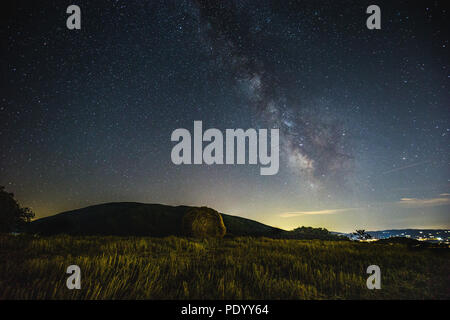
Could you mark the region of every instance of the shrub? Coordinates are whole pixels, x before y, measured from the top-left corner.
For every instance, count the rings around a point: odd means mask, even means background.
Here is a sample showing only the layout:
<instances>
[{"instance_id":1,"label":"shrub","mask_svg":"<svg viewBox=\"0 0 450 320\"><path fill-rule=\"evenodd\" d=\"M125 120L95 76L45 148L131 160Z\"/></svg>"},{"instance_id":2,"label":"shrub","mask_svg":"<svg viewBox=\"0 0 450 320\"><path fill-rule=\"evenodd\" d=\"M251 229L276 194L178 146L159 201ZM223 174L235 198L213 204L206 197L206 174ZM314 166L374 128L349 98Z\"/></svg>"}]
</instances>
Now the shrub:
<instances>
[{"instance_id":1,"label":"shrub","mask_svg":"<svg viewBox=\"0 0 450 320\"><path fill-rule=\"evenodd\" d=\"M186 236L194 237L199 238L204 238L211 237L222 238L226 232L226 228L223 221L222 217L220 213L210 208L204 207L194 208L190 210L184 215L183 220L183 231Z\"/></svg>"}]
</instances>

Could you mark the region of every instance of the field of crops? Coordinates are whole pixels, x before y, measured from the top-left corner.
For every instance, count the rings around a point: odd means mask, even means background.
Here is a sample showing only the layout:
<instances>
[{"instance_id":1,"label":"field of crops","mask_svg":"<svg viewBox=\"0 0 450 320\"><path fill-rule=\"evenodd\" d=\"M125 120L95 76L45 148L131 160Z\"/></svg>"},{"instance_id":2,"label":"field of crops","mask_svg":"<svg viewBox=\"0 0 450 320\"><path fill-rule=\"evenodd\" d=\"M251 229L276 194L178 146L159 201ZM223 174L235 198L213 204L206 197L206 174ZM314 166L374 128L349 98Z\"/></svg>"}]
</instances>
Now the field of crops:
<instances>
[{"instance_id":1,"label":"field of crops","mask_svg":"<svg viewBox=\"0 0 450 320\"><path fill-rule=\"evenodd\" d=\"M450 253L448 249L436 248L412 250L401 244L389 245L343 241L295 240L276 240L265 238L238 238L198 240L174 237L162 238L88 237L59 236L38 238L30 236L5 236L0 236L0 299L450 299ZM370 265L378 265L381 270L381 290L368 290L366 286L366 268ZM78 265L81 270L81 290L69 290L66 286L68 265Z\"/></svg>"}]
</instances>

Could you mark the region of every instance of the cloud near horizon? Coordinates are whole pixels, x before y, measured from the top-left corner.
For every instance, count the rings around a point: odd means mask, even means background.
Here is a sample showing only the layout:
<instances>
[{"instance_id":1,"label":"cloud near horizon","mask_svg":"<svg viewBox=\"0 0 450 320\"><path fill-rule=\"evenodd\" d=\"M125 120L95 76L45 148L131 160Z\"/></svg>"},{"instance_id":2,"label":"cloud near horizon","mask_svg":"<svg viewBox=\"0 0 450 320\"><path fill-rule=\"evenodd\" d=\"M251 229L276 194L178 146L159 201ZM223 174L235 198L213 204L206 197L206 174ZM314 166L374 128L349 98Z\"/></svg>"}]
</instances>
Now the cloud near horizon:
<instances>
[{"instance_id":1,"label":"cloud near horizon","mask_svg":"<svg viewBox=\"0 0 450 320\"><path fill-rule=\"evenodd\" d=\"M441 197L431 198L421 198L423 199L415 198L401 198L397 203L400 205L408 207L427 207L434 206L449 205L450 203L450 197L449 199L450 194L446 193L440 194Z\"/></svg>"},{"instance_id":2,"label":"cloud near horizon","mask_svg":"<svg viewBox=\"0 0 450 320\"><path fill-rule=\"evenodd\" d=\"M450 205L450 193L442 193L438 196L433 198L413 198L405 197L396 202L391 202L385 203L383 204L391 206L394 205L399 205L403 207L410 208L414 208L429 207ZM290 218L299 216L312 215L327 215L340 213L358 209L359 208L344 208L342 209L328 209L312 211L298 211L286 212L279 214L279 217L284 218Z\"/></svg>"},{"instance_id":3,"label":"cloud near horizon","mask_svg":"<svg viewBox=\"0 0 450 320\"><path fill-rule=\"evenodd\" d=\"M305 215L323 215L334 214L351 210L355 209L353 208L348 208L346 209L329 209L314 211L303 211L287 212L280 214L280 217L284 218L288 218Z\"/></svg>"}]
</instances>

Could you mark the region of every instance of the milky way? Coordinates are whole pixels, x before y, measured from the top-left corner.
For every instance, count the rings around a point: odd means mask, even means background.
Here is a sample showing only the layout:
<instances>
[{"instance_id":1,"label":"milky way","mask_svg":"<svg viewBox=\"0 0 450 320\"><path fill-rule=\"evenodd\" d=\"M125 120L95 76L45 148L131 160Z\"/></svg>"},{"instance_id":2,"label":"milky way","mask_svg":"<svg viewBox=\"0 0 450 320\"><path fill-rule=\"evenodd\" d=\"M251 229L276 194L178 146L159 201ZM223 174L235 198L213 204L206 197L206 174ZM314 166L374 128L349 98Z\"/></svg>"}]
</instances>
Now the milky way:
<instances>
[{"instance_id":1,"label":"milky way","mask_svg":"<svg viewBox=\"0 0 450 320\"><path fill-rule=\"evenodd\" d=\"M342 130L337 123L326 122L309 110L304 110L301 101L292 106L287 102L280 89L282 74L278 74L276 69L267 67L269 57L258 54L259 42L264 40L264 36L257 32L258 26L249 16L251 9L239 4L243 2L197 1L199 9L199 20L201 29L212 57L221 68L231 68L235 80L241 92L254 112L271 127L280 128L281 136L281 147L288 163L303 178L307 178L311 185L326 182L343 182L346 174L352 169L352 157L343 142ZM267 20L269 16L262 15L258 20Z\"/></svg>"}]
</instances>

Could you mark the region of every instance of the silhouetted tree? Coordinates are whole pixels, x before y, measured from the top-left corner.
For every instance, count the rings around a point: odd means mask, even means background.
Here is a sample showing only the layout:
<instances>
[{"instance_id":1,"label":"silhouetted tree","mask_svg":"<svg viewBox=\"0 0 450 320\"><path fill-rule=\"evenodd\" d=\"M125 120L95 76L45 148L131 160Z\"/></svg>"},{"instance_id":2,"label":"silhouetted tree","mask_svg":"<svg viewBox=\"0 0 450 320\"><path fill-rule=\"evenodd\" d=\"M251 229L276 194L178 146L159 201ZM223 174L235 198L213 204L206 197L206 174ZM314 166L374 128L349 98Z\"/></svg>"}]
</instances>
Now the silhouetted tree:
<instances>
[{"instance_id":1,"label":"silhouetted tree","mask_svg":"<svg viewBox=\"0 0 450 320\"><path fill-rule=\"evenodd\" d=\"M361 229L363 230L355 230L357 231L352 234L356 236L358 236L356 237L360 240L364 240L371 239L372 237L371 235L365 232L365 230Z\"/></svg>"},{"instance_id":2,"label":"silhouetted tree","mask_svg":"<svg viewBox=\"0 0 450 320\"><path fill-rule=\"evenodd\" d=\"M34 213L30 209L26 207L21 207L18 202L14 197L14 194L7 192L3 186L0 186L0 232L8 232L17 231L26 223L30 222L33 217L34 217Z\"/></svg>"}]
</instances>

